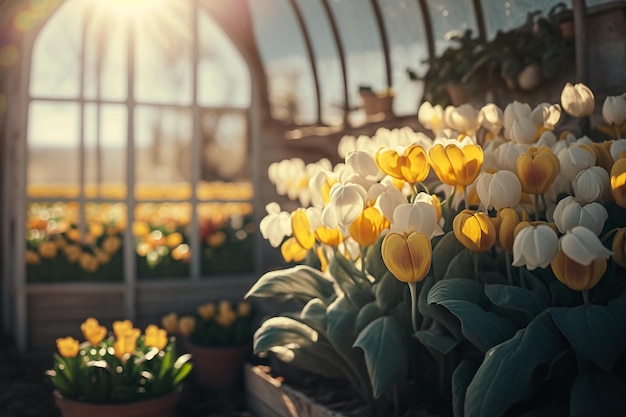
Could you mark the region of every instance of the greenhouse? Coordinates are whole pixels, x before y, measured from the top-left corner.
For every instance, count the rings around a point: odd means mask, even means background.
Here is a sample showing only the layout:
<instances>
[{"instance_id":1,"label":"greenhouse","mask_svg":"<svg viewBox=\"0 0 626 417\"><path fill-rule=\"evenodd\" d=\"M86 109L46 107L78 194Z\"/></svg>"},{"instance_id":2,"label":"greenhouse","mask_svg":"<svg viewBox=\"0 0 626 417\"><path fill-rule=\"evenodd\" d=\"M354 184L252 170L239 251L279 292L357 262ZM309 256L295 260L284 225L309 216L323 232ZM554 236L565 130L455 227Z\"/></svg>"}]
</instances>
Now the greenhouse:
<instances>
[{"instance_id":1,"label":"greenhouse","mask_svg":"<svg viewBox=\"0 0 626 417\"><path fill-rule=\"evenodd\" d=\"M167 384L190 384L202 393L241 399L240 413L257 416L310 415L292 403L293 412L268 410L274 400L249 388L263 385L249 379L254 365L278 362L350 388L359 405L335 415L534 416L625 415L626 375L626 111L626 0L3 0L0 4L0 155L2 162L0 229L2 335L11 349L49 369L56 395L96 403L161 398ZM238 346L247 371L208 371L232 382L230 389L214 387L214 377L202 377L198 345L215 343L204 333L225 326L217 344ZM82 366L113 372L106 385L77 389L66 373L78 357ZM115 385L116 374L142 382L119 398L102 387ZM174 362L175 347L183 354L172 373L154 357ZM201 415L178 402L178 416ZM126 376L129 356L142 365Z\"/></svg>"}]
</instances>

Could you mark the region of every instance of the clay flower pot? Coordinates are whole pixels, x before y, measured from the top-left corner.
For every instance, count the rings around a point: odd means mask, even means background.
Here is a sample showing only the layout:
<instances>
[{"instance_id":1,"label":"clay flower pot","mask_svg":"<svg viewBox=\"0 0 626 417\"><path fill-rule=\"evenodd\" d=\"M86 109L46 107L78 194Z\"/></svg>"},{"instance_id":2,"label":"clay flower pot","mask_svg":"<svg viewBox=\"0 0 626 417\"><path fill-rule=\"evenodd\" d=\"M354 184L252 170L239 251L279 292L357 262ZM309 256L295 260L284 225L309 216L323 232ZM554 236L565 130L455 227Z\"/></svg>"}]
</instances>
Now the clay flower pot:
<instances>
[{"instance_id":1,"label":"clay flower pot","mask_svg":"<svg viewBox=\"0 0 626 417\"><path fill-rule=\"evenodd\" d=\"M54 393L55 404L60 410L63 417L171 417L175 417L177 403L180 397L180 390L175 390L170 393L160 397L135 402L115 404L99 404L89 403L68 399L64 397L57 392Z\"/></svg>"}]
</instances>

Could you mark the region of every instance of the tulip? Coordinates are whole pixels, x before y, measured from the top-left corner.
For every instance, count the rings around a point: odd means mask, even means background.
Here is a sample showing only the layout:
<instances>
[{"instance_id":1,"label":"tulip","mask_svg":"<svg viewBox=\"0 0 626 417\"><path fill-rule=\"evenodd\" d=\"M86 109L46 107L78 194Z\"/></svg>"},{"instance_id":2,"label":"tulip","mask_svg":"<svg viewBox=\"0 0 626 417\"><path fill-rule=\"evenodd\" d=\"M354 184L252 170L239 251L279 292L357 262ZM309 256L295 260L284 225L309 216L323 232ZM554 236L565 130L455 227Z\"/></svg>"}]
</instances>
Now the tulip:
<instances>
[{"instance_id":1,"label":"tulip","mask_svg":"<svg viewBox=\"0 0 626 417\"><path fill-rule=\"evenodd\" d=\"M315 242L315 235L311 229L311 225L306 210L302 208L297 208L291 215L291 224L293 236L301 247L307 250L312 249Z\"/></svg>"},{"instance_id":2,"label":"tulip","mask_svg":"<svg viewBox=\"0 0 626 417\"><path fill-rule=\"evenodd\" d=\"M465 209L455 216L453 223L453 228L454 234L458 241L471 251L478 252L486 251L492 248L495 243L497 236L497 231L495 226L491 219L484 213L480 212L476 212Z\"/></svg>"},{"instance_id":3,"label":"tulip","mask_svg":"<svg viewBox=\"0 0 626 417\"><path fill-rule=\"evenodd\" d=\"M532 110L530 118L535 122L535 124L540 126L542 125L550 131L555 128L554 127L559 121L561 117L561 107L557 104L541 103Z\"/></svg>"},{"instance_id":4,"label":"tulip","mask_svg":"<svg viewBox=\"0 0 626 417\"><path fill-rule=\"evenodd\" d=\"M626 227L617 230L612 243L613 259L615 262L623 268L626 268Z\"/></svg>"},{"instance_id":5,"label":"tulip","mask_svg":"<svg viewBox=\"0 0 626 417\"><path fill-rule=\"evenodd\" d=\"M470 104L466 103L457 107L449 106L446 108L444 113L445 121L448 127L460 133L471 135L475 133L480 128L481 122L479 116L479 111Z\"/></svg>"},{"instance_id":6,"label":"tulip","mask_svg":"<svg viewBox=\"0 0 626 417\"><path fill-rule=\"evenodd\" d=\"M528 104L520 102L516 100L506 105L504 112L504 125L505 131L509 131L514 121L523 118L531 118L531 108Z\"/></svg>"},{"instance_id":7,"label":"tulip","mask_svg":"<svg viewBox=\"0 0 626 417\"><path fill-rule=\"evenodd\" d=\"M378 166L382 172L394 178L402 180L412 184L420 183L426 179L429 173L430 169L426 153L423 147L418 145L409 145L400 155L395 149L383 148L377 152L375 159Z\"/></svg>"},{"instance_id":8,"label":"tulip","mask_svg":"<svg viewBox=\"0 0 626 417\"><path fill-rule=\"evenodd\" d=\"M429 151L429 156L431 161L431 165L437 176L444 184L460 186L466 186L472 183L476 178L480 172L482 165L484 156L482 148L478 145L470 144L460 147L455 144L449 144L444 147L442 144L435 144Z\"/></svg>"},{"instance_id":9,"label":"tulip","mask_svg":"<svg viewBox=\"0 0 626 417\"><path fill-rule=\"evenodd\" d=\"M507 207L514 207L519 203L521 196L521 185L519 179L513 172L504 170L493 173L482 172L477 179L476 184L476 189L479 198L483 205L488 209L494 208L497 210Z\"/></svg>"},{"instance_id":10,"label":"tulip","mask_svg":"<svg viewBox=\"0 0 626 417\"><path fill-rule=\"evenodd\" d=\"M506 207L498 211L497 216L499 220L499 224L497 228L497 237L499 245L508 252L512 252L515 235L514 232L516 227L521 221L519 214L512 208Z\"/></svg>"},{"instance_id":11,"label":"tulip","mask_svg":"<svg viewBox=\"0 0 626 417\"><path fill-rule=\"evenodd\" d=\"M413 203L407 203L399 205L394 211L393 216L393 221L391 225L391 232L409 234L413 232L418 232L423 234L430 238L444 233L438 224L437 209L432 204L424 201L417 201Z\"/></svg>"},{"instance_id":12,"label":"tulip","mask_svg":"<svg viewBox=\"0 0 626 417\"><path fill-rule=\"evenodd\" d=\"M626 121L626 98L623 96L607 96L603 104L602 109L602 115L604 120L608 123L612 125L620 125Z\"/></svg>"},{"instance_id":13,"label":"tulip","mask_svg":"<svg viewBox=\"0 0 626 417\"><path fill-rule=\"evenodd\" d=\"M521 118L513 121L508 132L509 137L513 142L521 144L531 144L535 142L537 138L537 125L529 118Z\"/></svg>"},{"instance_id":14,"label":"tulip","mask_svg":"<svg viewBox=\"0 0 626 417\"><path fill-rule=\"evenodd\" d=\"M266 205L266 210L268 214L260 221L259 226L260 231L264 239L268 240L272 247L278 247L283 241L286 236L290 236L292 232L290 225L290 215L285 211L281 211L279 204L275 202L272 202Z\"/></svg>"},{"instance_id":15,"label":"tulip","mask_svg":"<svg viewBox=\"0 0 626 417\"><path fill-rule=\"evenodd\" d=\"M583 226L591 230L597 235L601 233L605 223L608 218L608 212L602 204L595 202L587 204L583 204L572 196L568 196L559 201L554 211L553 215L554 221L558 229L561 233L565 233L569 230L576 226Z\"/></svg>"},{"instance_id":16,"label":"tulip","mask_svg":"<svg viewBox=\"0 0 626 417\"><path fill-rule=\"evenodd\" d=\"M572 187L577 200L583 203L589 203L595 201L603 201L605 196L607 195L609 184L609 174L602 168L597 166L593 166L579 172L572 182Z\"/></svg>"},{"instance_id":17,"label":"tulip","mask_svg":"<svg viewBox=\"0 0 626 417\"><path fill-rule=\"evenodd\" d=\"M86 340L94 347L98 346L100 342L104 339L107 333L107 329L99 324L98 320L94 318L89 318L81 324L81 330Z\"/></svg>"},{"instance_id":18,"label":"tulip","mask_svg":"<svg viewBox=\"0 0 626 417\"><path fill-rule=\"evenodd\" d=\"M535 142L534 146L538 148L545 146L551 148L557 143L557 138L553 131L548 130L548 131L543 132L539 137L539 139Z\"/></svg>"},{"instance_id":19,"label":"tulip","mask_svg":"<svg viewBox=\"0 0 626 417\"><path fill-rule=\"evenodd\" d=\"M133 329L133 325L131 321L129 320L126 320L122 321L115 321L112 326L113 328L115 337L118 338L125 334L127 331Z\"/></svg>"},{"instance_id":20,"label":"tulip","mask_svg":"<svg viewBox=\"0 0 626 417\"><path fill-rule=\"evenodd\" d=\"M483 127L493 134L494 136L498 134L501 130L503 126L504 120L504 113L496 104L490 103L481 108L479 117L481 121Z\"/></svg>"},{"instance_id":21,"label":"tulip","mask_svg":"<svg viewBox=\"0 0 626 417\"><path fill-rule=\"evenodd\" d=\"M563 89L561 95L561 104L563 109L569 114L574 117L580 118L588 116L593 113L595 106L595 100L593 92L586 85L579 83L572 85L571 83L567 83Z\"/></svg>"},{"instance_id":22,"label":"tulip","mask_svg":"<svg viewBox=\"0 0 626 417\"><path fill-rule=\"evenodd\" d=\"M292 237L284 241L281 247L281 254L286 262L299 262L306 258L309 249L303 248L294 237Z\"/></svg>"},{"instance_id":23,"label":"tulip","mask_svg":"<svg viewBox=\"0 0 626 417\"><path fill-rule=\"evenodd\" d=\"M343 240L343 236L341 232L338 228L329 228L326 226L322 225L315 229L315 239L321 243L334 247L337 247Z\"/></svg>"},{"instance_id":24,"label":"tulip","mask_svg":"<svg viewBox=\"0 0 626 417\"><path fill-rule=\"evenodd\" d=\"M125 363L129 356L134 353L137 346L137 341L142 332L136 328L131 328L129 329L125 329L124 332L117 336L113 346L115 352L115 356L123 362Z\"/></svg>"},{"instance_id":25,"label":"tulip","mask_svg":"<svg viewBox=\"0 0 626 417\"><path fill-rule=\"evenodd\" d=\"M371 245L377 241L382 231L389 227L389 222L376 207L367 207L355 221L350 224L349 229L351 237L363 247Z\"/></svg>"},{"instance_id":26,"label":"tulip","mask_svg":"<svg viewBox=\"0 0 626 417\"><path fill-rule=\"evenodd\" d=\"M520 155L526 152L526 148L520 145L516 144L512 142L507 142L498 147L496 152L496 156L500 169L515 172L516 170L516 162Z\"/></svg>"},{"instance_id":27,"label":"tulip","mask_svg":"<svg viewBox=\"0 0 626 417\"><path fill-rule=\"evenodd\" d=\"M402 204L406 204L407 199L402 191L397 188L393 186L387 186L379 195L376 201L376 204L384 216L389 220L393 220L393 213L396 207Z\"/></svg>"},{"instance_id":28,"label":"tulip","mask_svg":"<svg viewBox=\"0 0 626 417\"><path fill-rule=\"evenodd\" d=\"M367 192L363 186L353 183L344 184L340 183L335 183L331 188L329 196L330 199L328 205L323 208L322 215L322 221L325 226L333 228L336 227L346 227L356 219L361 213L365 207L367 200Z\"/></svg>"},{"instance_id":29,"label":"tulip","mask_svg":"<svg viewBox=\"0 0 626 417\"><path fill-rule=\"evenodd\" d=\"M373 155L366 151L356 151L349 154L346 159L346 165L361 176L369 181L378 181L383 178L383 174L378 167Z\"/></svg>"},{"instance_id":30,"label":"tulip","mask_svg":"<svg viewBox=\"0 0 626 417\"><path fill-rule=\"evenodd\" d=\"M593 288L597 285L607 268L607 260L603 258L593 260L589 265L584 265L567 256L561 249L557 254L552 261L551 266L553 272L558 280L569 288L576 291L584 291Z\"/></svg>"},{"instance_id":31,"label":"tulip","mask_svg":"<svg viewBox=\"0 0 626 417\"><path fill-rule=\"evenodd\" d=\"M594 259L603 258L608 258L613 253L603 246L599 238L594 232L583 226L576 226L566 232L566 234L560 238L560 248L569 258L574 259L579 263L583 265L590 265Z\"/></svg>"},{"instance_id":32,"label":"tulip","mask_svg":"<svg viewBox=\"0 0 626 417\"><path fill-rule=\"evenodd\" d=\"M198 314L203 320L208 321L212 319L215 315L217 310L216 305L213 303L209 302L199 306L197 309Z\"/></svg>"},{"instance_id":33,"label":"tulip","mask_svg":"<svg viewBox=\"0 0 626 417\"><path fill-rule=\"evenodd\" d=\"M610 173L613 162L613 158L612 160L608 147L603 143L592 143L591 147L596 157L596 165L601 167Z\"/></svg>"},{"instance_id":34,"label":"tulip","mask_svg":"<svg viewBox=\"0 0 626 417\"><path fill-rule=\"evenodd\" d=\"M610 180L611 192L615 200L616 204L621 207L626 208L626 157L617 160L612 166L610 176Z\"/></svg>"},{"instance_id":35,"label":"tulip","mask_svg":"<svg viewBox=\"0 0 626 417\"><path fill-rule=\"evenodd\" d=\"M609 150L610 154L612 158L615 162L619 159L622 152L626 151L626 139L621 138L611 142Z\"/></svg>"},{"instance_id":36,"label":"tulip","mask_svg":"<svg viewBox=\"0 0 626 417\"><path fill-rule=\"evenodd\" d=\"M444 119L444 110L441 105L432 106L432 104L428 102L423 102L420 106L418 110L418 119L420 123L427 129L432 131L432 132L436 133L442 130L446 127Z\"/></svg>"},{"instance_id":37,"label":"tulip","mask_svg":"<svg viewBox=\"0 0 626 417\"><path fill-rule=\"evenodd\" d=\"M596 158L592 148L584 145L574 145L561 150L557 156L559 160L560 172L567 180L572 181L581 170L594 166L596 162Z\"/></svg>"},{"instance_id":38,"label":"tulip","mask_svg":"<svg viewBox=\"0 0 626 417\"><path fill-rule=\"evenodd\" d=\"M415 283L423 280L430 268L432 257L432 248L430 240L426 235L416 232L411 233L407 235L392 232L386 235L382 242L381 251L382 257L385 264L391 273L400 281L408 283Z\"/></svg>"},{"instance_id":39,"label":"tulip","mask_svg":"<svg viewBox=\"0 0 626 417\"><path fill-rule=\"evenodd\" d=\"M161 322L161 324L166 331L170 334L177 334L178 332L178 317L177 313L173 312L170 313L162 317Z\"/></svg>"},{"instance_id":40,"label":"tulip","mask_svg":"<svg viewBox=\"0 0 626 417\"><path fill-rule=\"evenodd\" d=\"M184 316L180 318L178 327L179 329L180 334L187 337L195 330L196 325L196 321L195 317L191 316Z\"/></svg>"},{"instance_id":41,"label":"tulip","mask_svg":"<svg viewBox=\"0 0 626 417\"><path fill-rule=\"evenodd\" d=\"M39 244L37 248L39 255L43 258L48 259L52 259L56 257L57 255L57 247L55 243L51 241L44 241Z\"/></svg>"},{"instance_id":42,"label":"tulip","mask_svg":"<svg viewBox=\"0 0 626 417\"><path fill-rule=\"evenodd\" d=\"M155 347L160 350L164 350L167 345L168 341L167 334L166 330L158 328L158 326L151 324L146 328L145 333L145 337L144 341L146 346L151 347Z\"/></svg>"},{"instance_id":43,"label":"tulip","mask_svg":"<svg viewBox=\"0 0 626 417\"><path fill-rule=\"evenodd\" d=\"M541 194L545 193L556 178L559 173L559 160L552 152L549 148L543 148L537 149L532 147L527 151L519 156L516 163L516 171L522 187L522 191L531 194Z\"/></svg>"},{"instance_id":44,"label":"tulip","mask_svg":"<svg viewBox=\"0 0 626 417\"><path fill-rule=\"evenodd\" d=\"M57 338L56 341L57 348L61 356L65 358L73 358L77 356L79 351L79 341L71 337L66 337L64 338Z\"/></svg>"},{"instance_id":45,"label":"tulip","mask_svg":"<svg viewBox=\"0 0 626 417\"><path fill-rule=\"evenodd\" d=\"M513 261L512 265L518 267L525 266L529 270L535 270L537 267L544 268L549 265L559 249L559 240L556 231L545 222L521 222L515 229L515 237L513 245Z\"/></svg>"}]
</instances>

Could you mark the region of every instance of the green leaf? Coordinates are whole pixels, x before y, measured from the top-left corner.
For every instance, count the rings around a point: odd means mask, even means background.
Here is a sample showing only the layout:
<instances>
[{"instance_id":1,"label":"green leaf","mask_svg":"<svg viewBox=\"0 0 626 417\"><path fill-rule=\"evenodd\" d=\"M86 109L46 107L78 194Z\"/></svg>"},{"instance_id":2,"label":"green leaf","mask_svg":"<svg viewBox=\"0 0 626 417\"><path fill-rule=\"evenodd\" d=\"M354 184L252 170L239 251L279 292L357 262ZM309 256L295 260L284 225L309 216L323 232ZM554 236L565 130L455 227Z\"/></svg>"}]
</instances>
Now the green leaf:
<instances>
[{"instance_id":1,"label":"green leaf","mask_svg":"<svg viewBox=\"0 0 626 417\"><path fill-rule=\"evenodd\" d=\"M335 280L348 299L356 308L360 308L373 299L371 292L371 283L365 282L361 272L355 268L354 263L348 260L342 254L336 254L329 266L329 270L331 275Z\"/></svg>"},{"instance_id":2,"label":"green leaf","mask_svg":"<svg viewBox=\"0 0 626 417\"><path fill-rule=\"evenodd\" d=\"M377 280L379 280L383 277L389 272L383 260L381 250L382 242L385 237L381 235L377 241L372 245L368 247L366 252L365 259L365 266L367 271L371 275Z\"/></svg>"},{"instance_id":3,"label":"green leaf","mask_svg":"<svg viewBox=\"0 0 626 417\"><path fill-rule=\"evenodd\" d=\"M432 273L436 281L442 280L453 258L454 258L466 248L456 239L453 232L449 232L441 238L438 243L433 249L433 252L431 268Z\"/></svg>"},{"instance_id":4,"label":"green leaf","mask_svg":"<svg viewBox=\"0 0 626 417\"><path fill-rule=\"evenodd\" d=\"M599 371L593 371L579 375L574 382L570 395L570 417L576 417L599 416L622 416L626 415L626 403L623 398L626 398L626 385L622 380L607 372Z\"/></svg>"},{"instance_id":5,"label":"green leaf","mask_svg":"<svg viewBox=\"0 0 626 417\"><path fill-rule=\"evenodd\" d=\"M383 315L383 312L375 300L365 305L359 312L358 312L355 325L355 330L357 334L373 321Z\"/></svg>"},{"instance_id":6,"label":"green leaf","mask_svg":"<svg viewBox=\"0 0 626 417\"><path fill-rule=\"evenodd\" d=\"M541 296L538 296L529 290L519 287L497 284L485 285L485 294L493 304L503 307L523 311L528 314L530 319L536 316L548 306Z\"/></svg>"},{"instance_id":7,"label":"green leaf","mask_svg":"<svg viewBox=\"0 0 626 417\"><path fill-rule=\"evenodd\" d=\"M374 321L361 332L353 346L363 348L368 371L372 385L374 397L379 398L392 384L405 382L407 378L408 361L407 363L409 341L399 322L391 316L385 316Z\"/></svg>"},{"instance_id":8,"label":"green leaf","mask_svg":"<svg viewBox=\"0 0 626 417\"><path fill-rule=\"evenodd\" d=\"M314 298L309 301L303 308L300 315L302 321L314 329L319 332L325 332L327 325L327 306L322 300L318 298Z\"/></svg>"},{"instance_id":9,"label":"green leaf","mask_svg":"<svg viewBox=\"0 0 626 417\"><path fill-rule=\"evenodd\" d=\"M451 279L456 279L460 278L469 279L474 279L474 274L473 253L465 248L464 250L457 254L449 263L443 278L444 280Z\"/></svg>"},{"instance_id":10,"label":"green leaf","mask_svg":"<svg viewBox=\"0 0 626 417\"><path fill-rule=\"evenodd\" d=\"M502 417L510 407L517 402L525 399L532 393L534 372L538 366L549 363L561 352L569 347L554 324L549 312L545 311L536 317L527 328L518 331L514 337L492 348L485 356L484 360L467 389L465 400L465 417Z\"/></svg>"},{"instance_id":11,"label":"green leaf","mask_svg":"<svg viewBox=\"0 0 626 417\"><path fill-rule=\"evenodd\" d=\"M254 333L253 348L255 354L272 350L272 347L290 345L302 347L310 345L314 343L318 340L318 332L309 326L295 319L288 317L279 316L271 318L262 323L258 330Z\"/></svg>"},{"instance_id":12,"label":"green leaf","mask_svg":"<svg viewBox=\"0 0 626 417\"><path fill-rule=\"evenodd\" d=\"M448 279L441 281L435 283L428 293L427 304L440 304L445 301L452 300L463 300L477 305L486 309L489 305L489 301L484 292L482 284L474 280L458 278L456 279Z\"/></svg>"},{"instance_id":13,"label":"green leaf","mask_svg":"<svg viewBox=\"0 0 626 417\"><path fill-rule=\"evenodd\" d=\"M543 406L521 415L518 417L570 417L570 414L566 406L554 404Z\"/></svg>"},{"instance_id":14,"label":"green leaf","mask_svg":"<svg viewBox=\"0 0 626 417\"><path fill-rule=\"evenodd\" d=\"M449 335L444 333L443 329L435 329L419 330L414 335L420 343L429 348L437 351L444 355L446 355L459 345L460 341Z\"/></svg>"},{"instance_id":15,"label":"green leaf","mask_svg":"<svg viewBox=\"0 0 626 417\"><path fill-rule=\"evenodd\" d=\"M319 298L328 302L335 297L335 292L333 283L322 275L320 271L304 265L299 265L291 268L268 272L261 277L246 294L245 298L251 297L262 298L271 298L283 301L290 299L295 299L307 302L313 298Z\"/></svg>"},{"instance_id":16,"label":"green leaf","mask_svg":"<svg viewBox=\"0 0 626 417\"><path fill-rule=\"evenodd\" d=\"M432 319L444 326L457 340L464 340L462 334L459 320L448 310L442 306L435 304L430 304L428 301L428 297L432 288L436 282L432 276L428 276L422 281L422 285L418 299L418 309L424 318L422 322L422 328L425 329L429 328L432 324Z\"/></svg>"},{"instance_id":17,"label":"green leaf","mask_svg":"<svg viewBox=\"0 0 626 417\"><path fill-rule=\"evenodd\" d=\"M340 296L327 308L327 335L329 340L336 349L347 358L350 356L353 343L357 335L355 327L357 315L359 311L352 305L346 297Z\"/></svg>"},{"instance_id":18,"label":"green leaf","mask_svg":"<svg viewBox=\"0 0 626 417\"><path fill-rule=\"evenodd\" d=\"M407 289L407 284L399 281L390 273L388 271L374 286L375 299L382 311L388 312L390 310L403 300L404 291Z\"/></svg>"},{"instance_id":19,"label":"green leaf","mask_svg":"<svg viewBox=\"0 0 626 417\"><path fill-rule=\"evenodd\" d=\"M174 386L174 387L178 385L188 376L191 371L193 367L191 363L187 362L185 362L178 370L175 374L174 378L170 386Z\"/></svg>"},{"instance_id":20,"label":"green leaf","mask_svg":"<svg viewBox=\"0 0 626 417\"><path fill-rule=\"evenodd\" d=\"M550 312L555 323L577 353L590 360L603 369L610 370L615 362L626 346L626 295L622 295L621 297L610 302L607 306L593 305L583 305L571 308L551 308Z\"/></svg>"},{"instance_id":21,"label":"green leaf","mask_svg":"<svg viewBox=\"0 0 626 417\"><path fill-rule=\"evenodd\" d=\"M475 360L466 359L461 361L455 369L452 375L452 397L453 413L455 417L463 417L466 393L467 389L480 365L480 361Z\"/></svg>"}]
</instances>

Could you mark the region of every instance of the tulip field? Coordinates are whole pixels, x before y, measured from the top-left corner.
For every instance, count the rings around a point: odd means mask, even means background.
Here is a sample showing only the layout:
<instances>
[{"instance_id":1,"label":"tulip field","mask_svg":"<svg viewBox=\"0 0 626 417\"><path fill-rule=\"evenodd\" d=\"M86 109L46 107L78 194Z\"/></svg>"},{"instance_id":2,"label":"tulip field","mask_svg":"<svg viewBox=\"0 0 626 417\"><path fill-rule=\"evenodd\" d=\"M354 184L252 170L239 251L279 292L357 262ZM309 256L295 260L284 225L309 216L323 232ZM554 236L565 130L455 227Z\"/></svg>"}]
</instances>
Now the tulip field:
<instances>
[{"instance_id":1,"label":"tulip field","mask_svg":"<svg viewBox=\"0 0 626 417\"><path fill-rule=\"evenodd\" d=\"M253 195L249 184L205 184L197 190L199 197L210 199L220 198L220 202L200 202L197 206L197 224L192 224L192 204L188 202L153 202L164 196L183 198L191 192L190 187L178 187L178 194L166 187L143 187L138 195L140 201L135 206L132 225L128 224L127 205L122 201L87 202L82 209L78 201L53 201L57 198L75 194L71 187L31 187L28 192L33 201L27 206L26 247L27 276L29 282L86 281L123 281L123 253L125 229L131 227L137 278L184 278L190 276L190 261L194 255L190 243L192 228L196 227L200 236L201 276L252 271L252 244L255 227L252 217L252 203L245 200ZM125 195L125 190L111 186L108 197Z\"/></svg>"}]
</instances>

